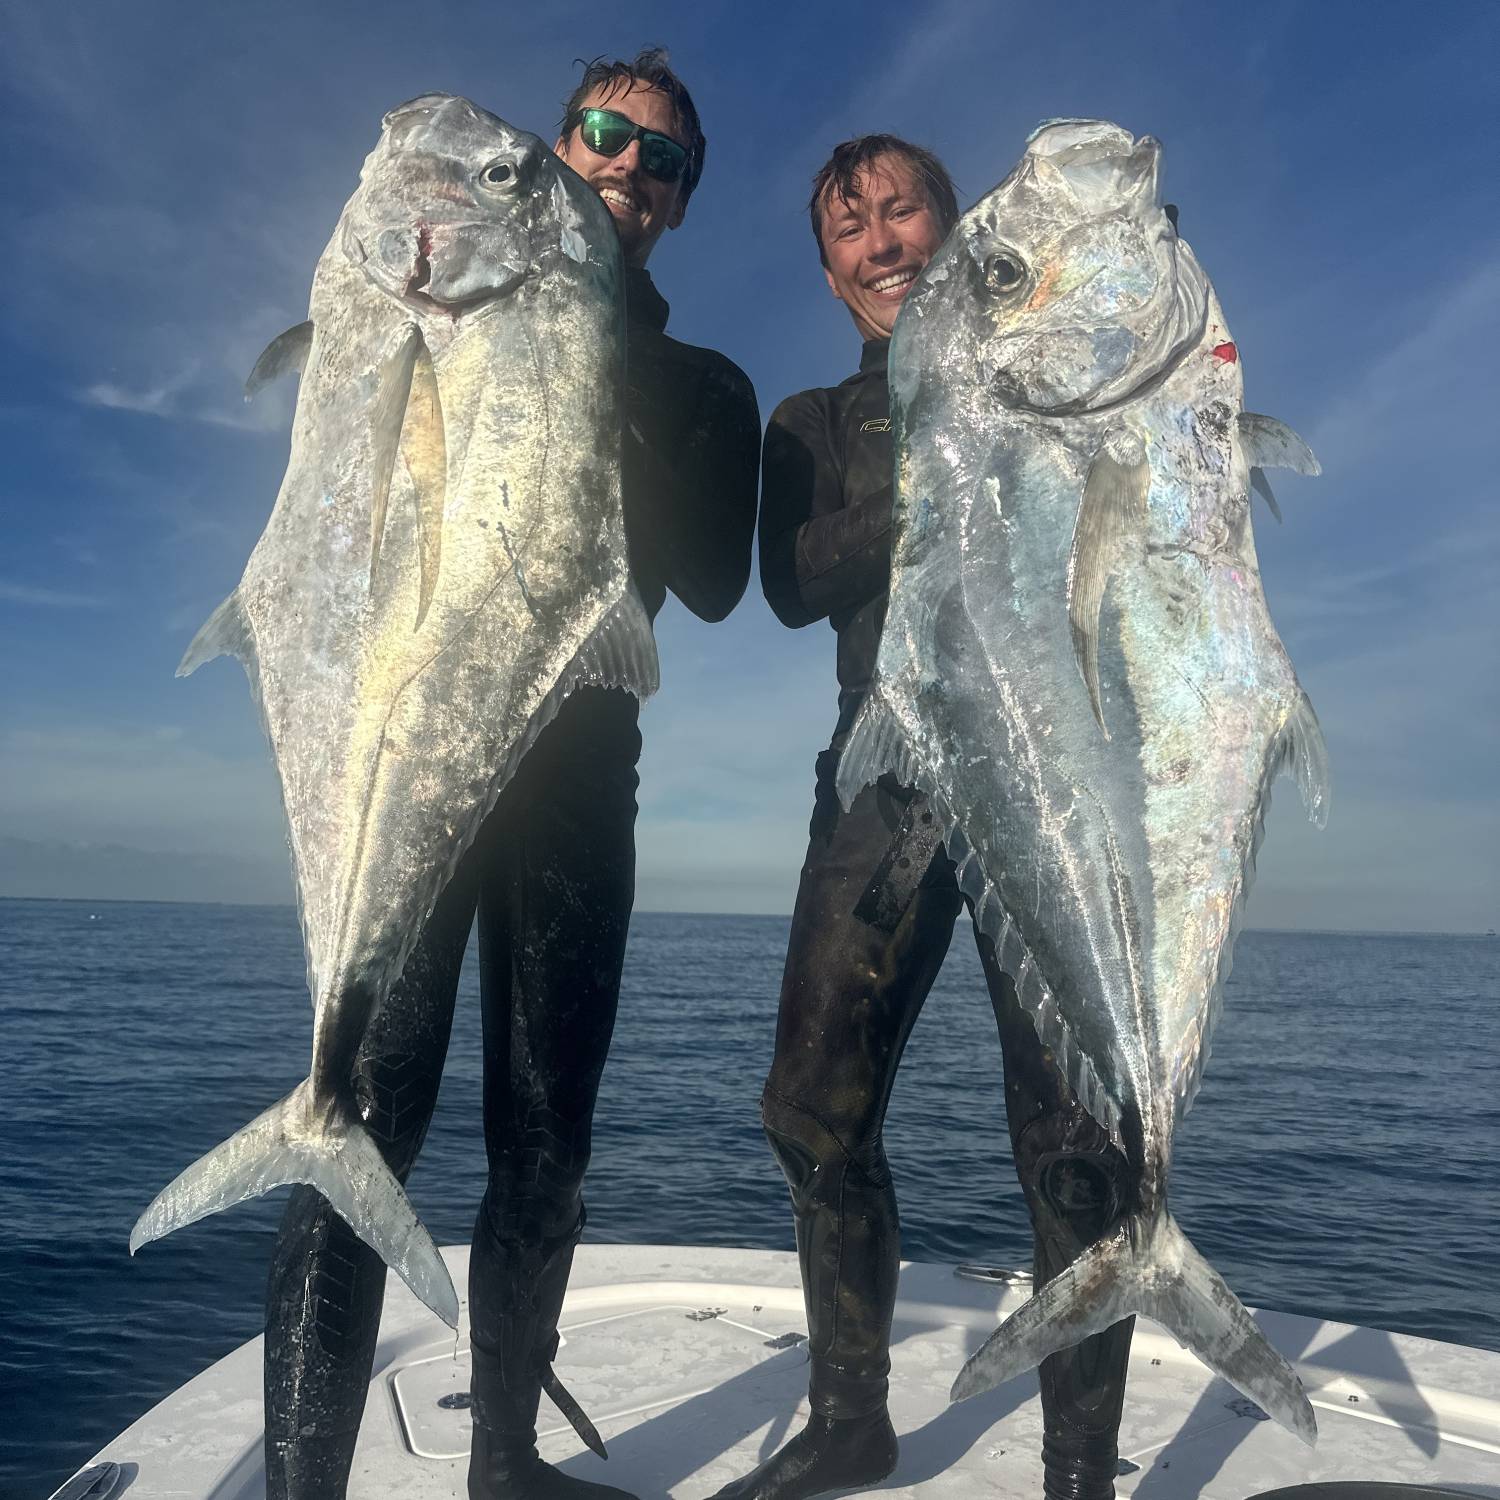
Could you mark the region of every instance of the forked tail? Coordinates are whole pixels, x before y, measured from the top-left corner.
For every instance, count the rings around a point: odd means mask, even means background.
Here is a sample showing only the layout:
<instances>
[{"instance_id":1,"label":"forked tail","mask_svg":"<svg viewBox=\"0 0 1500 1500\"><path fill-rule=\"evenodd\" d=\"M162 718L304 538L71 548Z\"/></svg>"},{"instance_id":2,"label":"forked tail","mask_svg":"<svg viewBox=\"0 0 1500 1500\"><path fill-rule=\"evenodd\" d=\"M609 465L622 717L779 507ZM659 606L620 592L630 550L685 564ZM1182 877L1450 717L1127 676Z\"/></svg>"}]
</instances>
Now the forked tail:
<instances>
[{"instance_id":1,"label":"forked tail","mask_svg":"<svg viewBox=\"0 0 1500 1500\"><path fill-rule=\"evenodd\" d=\"M1164 1209L1150 1221L1130 1220L1108 1238L1093 1245L1011 1316L968 1361L953 1384L951 1399L959 1400L988 1390L1131 1315L1141 1313L1158 1323L1210 1368L1310 1446L1317 1440L1316 1419L1294 1368L1270 1344L1242 1304Z\"/></svg>"},{"instance_id":2,"label":"forked tail","mask_svg":"<svg viewBox=\"0 0 1500 1500\"><path fill-rule=\"evenodd\" d=\"M291 1094L186 1169L157 1195L136 1223L130 1237L130 1251L208 1215L285 1184L302 1183L316 1188L362 1240L369 1244L427 1306L452 1327L458 1326L458 1296L437 1248L370 1135L352 1111L314 1108L310 1080L304 1080Z\"/></svg>"}]
</instances>

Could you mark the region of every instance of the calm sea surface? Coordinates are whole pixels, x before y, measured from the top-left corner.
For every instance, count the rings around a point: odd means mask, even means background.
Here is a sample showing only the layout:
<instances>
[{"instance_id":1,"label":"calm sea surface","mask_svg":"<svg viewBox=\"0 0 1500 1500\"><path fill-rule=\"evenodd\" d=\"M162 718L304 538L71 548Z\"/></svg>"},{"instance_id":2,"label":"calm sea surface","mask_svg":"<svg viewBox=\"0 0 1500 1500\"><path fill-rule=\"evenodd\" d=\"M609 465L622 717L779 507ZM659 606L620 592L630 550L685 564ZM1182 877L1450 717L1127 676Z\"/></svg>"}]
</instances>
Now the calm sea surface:
<instances>
[{"instance_id":1,"label":"calm sea surface","mask_svg":"<svg viewBox=\"0 0 1500 1500\"><path fill-rule=\"evenodd\" d=\"M126 1238L137 1213L187 1162L238 1128L304 1077L310 1035L301 943L291 909L0 900L0 1495L38 1498L165 1393L260 1330L264 1275L283 1195L207 1220L128 1258ZM1203 1092L1178 1141L1173 1207L1188 1233L1247 1302L1500 1349L1500 1175L1497 1171L1500 942L1475 939L1246 933ZM614 1050L601 1093L589 1190L591 1239L792 1247L786 1192L757 1127L757 1094L770 1057L786 920L644 914L634 924ZM909 1258L1028 1263L1030 1239L1005 1137L998 1045L966 922L911 1041L886 1130ZM466 1241L483 1184L476 965L470 953L438 1114L410 1188L419 1212L440 1242Z\"/></svg>"}]
</instances>

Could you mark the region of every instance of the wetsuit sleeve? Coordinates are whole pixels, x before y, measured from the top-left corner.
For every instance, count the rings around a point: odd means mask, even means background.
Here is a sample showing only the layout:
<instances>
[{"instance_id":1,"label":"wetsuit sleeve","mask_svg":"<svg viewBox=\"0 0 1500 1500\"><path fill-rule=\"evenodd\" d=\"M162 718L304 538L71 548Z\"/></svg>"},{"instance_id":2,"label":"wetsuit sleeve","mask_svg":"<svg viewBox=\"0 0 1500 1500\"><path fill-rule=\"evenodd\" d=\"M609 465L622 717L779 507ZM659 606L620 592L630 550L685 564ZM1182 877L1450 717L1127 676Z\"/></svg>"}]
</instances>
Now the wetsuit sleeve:
<instances>
[{"instance_id":1,"label":"wetsuit sleeve","mask_svg":"<svg viewBox=\"0 0 1500 1500\"><path fill-rule=\"evenodd\" d=\"M755 523L760 420L754 390L745 374L721 355L678 343L647 327L633 323L628 332L628 376L622 461L623 501L633 566L639 576L658 580L700 618L714 622L727 616L742 595L748 580Z\"/></svg>"},{"instance_id":2,"label":"wetsuit sleeve","mask_svg":"<svg viewBox=\"0 0 1500 1500\"><path fill-rule=\"evenodd\" d=\"M843 476L831 450L826 414L816 400L805 394L783 401L768 424L763 450L760 549L763 592L781 622L798 628L843 610L855 609L884 592L889 584L893 487L888 483L851 501L846 497Z\"/></svg>"}]
</instances>

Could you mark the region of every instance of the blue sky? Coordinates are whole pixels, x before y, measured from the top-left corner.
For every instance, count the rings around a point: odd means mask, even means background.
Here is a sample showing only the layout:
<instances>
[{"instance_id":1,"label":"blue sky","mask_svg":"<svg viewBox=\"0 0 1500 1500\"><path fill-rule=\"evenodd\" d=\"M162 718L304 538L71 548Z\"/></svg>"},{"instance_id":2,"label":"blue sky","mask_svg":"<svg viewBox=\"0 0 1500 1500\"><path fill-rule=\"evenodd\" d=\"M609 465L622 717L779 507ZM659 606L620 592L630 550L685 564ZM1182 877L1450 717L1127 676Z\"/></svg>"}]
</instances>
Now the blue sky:
<instances>
[{"instance_id":1,"label":"blue sky","mask_svg":"<svg viewBox=\"0 0 1500 1500\"><path fill-rule=\"evenodd\" d=\"M709 140L706 174L685 223L651 262L678 337L723 349L749 372L766 415L784 394L850 373L859 342L824 286L803 212L808 179L836 140L874 128L909 135L943 154L969 203L1005 175L1037 121L1059 115L1101 115L1165 142L1164 192L1219 293L1244 361L1248 404L1299 428L1324 462L1322 479L1277 478L1286 525L1256 518L1267 591L1278 625L1325 724L1336 780L1329 828L1307 828L1287 781L1272 815L1250 918L1253 925L1460 930L1500 925L1500 814L1495 793L1500 516L1494 476L1500 288L1494 77L1500 62L1500 8L1492 4L1138 4L668 5L202 5L84 0L45 7L6 1L0 122L8 148L7 312L1 325L0 892L280 899L290 896L274 780L242 676L229 662L176 682L172 670L193 630L235 582L273 502L286 454L290 390L247 409L238 386L265 341L304 316L312 267L389 106L428 89L465 93L518 125L550 133L580 58L664 42L697 98ZM728 623L704 627L672 601L659 622L665 688L644 716L639 902L644 908L787 912L804 846L813 760L834 722L833 633L784 630L753 588Z\"/></svg>"}]
</instances>

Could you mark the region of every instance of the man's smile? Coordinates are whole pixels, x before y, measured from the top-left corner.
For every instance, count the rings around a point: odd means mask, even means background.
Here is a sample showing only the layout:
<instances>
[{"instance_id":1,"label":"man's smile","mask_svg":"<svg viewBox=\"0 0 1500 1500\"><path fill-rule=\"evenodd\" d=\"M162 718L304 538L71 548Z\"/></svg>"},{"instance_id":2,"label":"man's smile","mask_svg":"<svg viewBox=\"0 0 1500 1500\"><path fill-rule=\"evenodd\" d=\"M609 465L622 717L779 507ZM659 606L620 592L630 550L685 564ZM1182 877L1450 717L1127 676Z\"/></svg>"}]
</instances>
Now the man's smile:
<instances>
[{"instance_id":1,"label":"man's smile","mask_svg":"<svg viewBox=\"0 0 1500 1500\"><path fill-rule=\"evenodd\" d=\"M628 187L617 183L600 183L596 181L594 185L599 195L611 210L619 209L631 213L638 213L642 211L643 206L639 199L632 194Z\"/></svg>"},{"instance_id":2,"label":"man's smile","mask_svg":"<svg viewBox=\"0 0 1500 1500\"><path fill-rule=\"evenodd\" d=\"M920 272L921 267L911 266L886 273L874 280L866 283L867 289L878 296L891 300L900 300Z\"/></svg>"}]
</instances>

